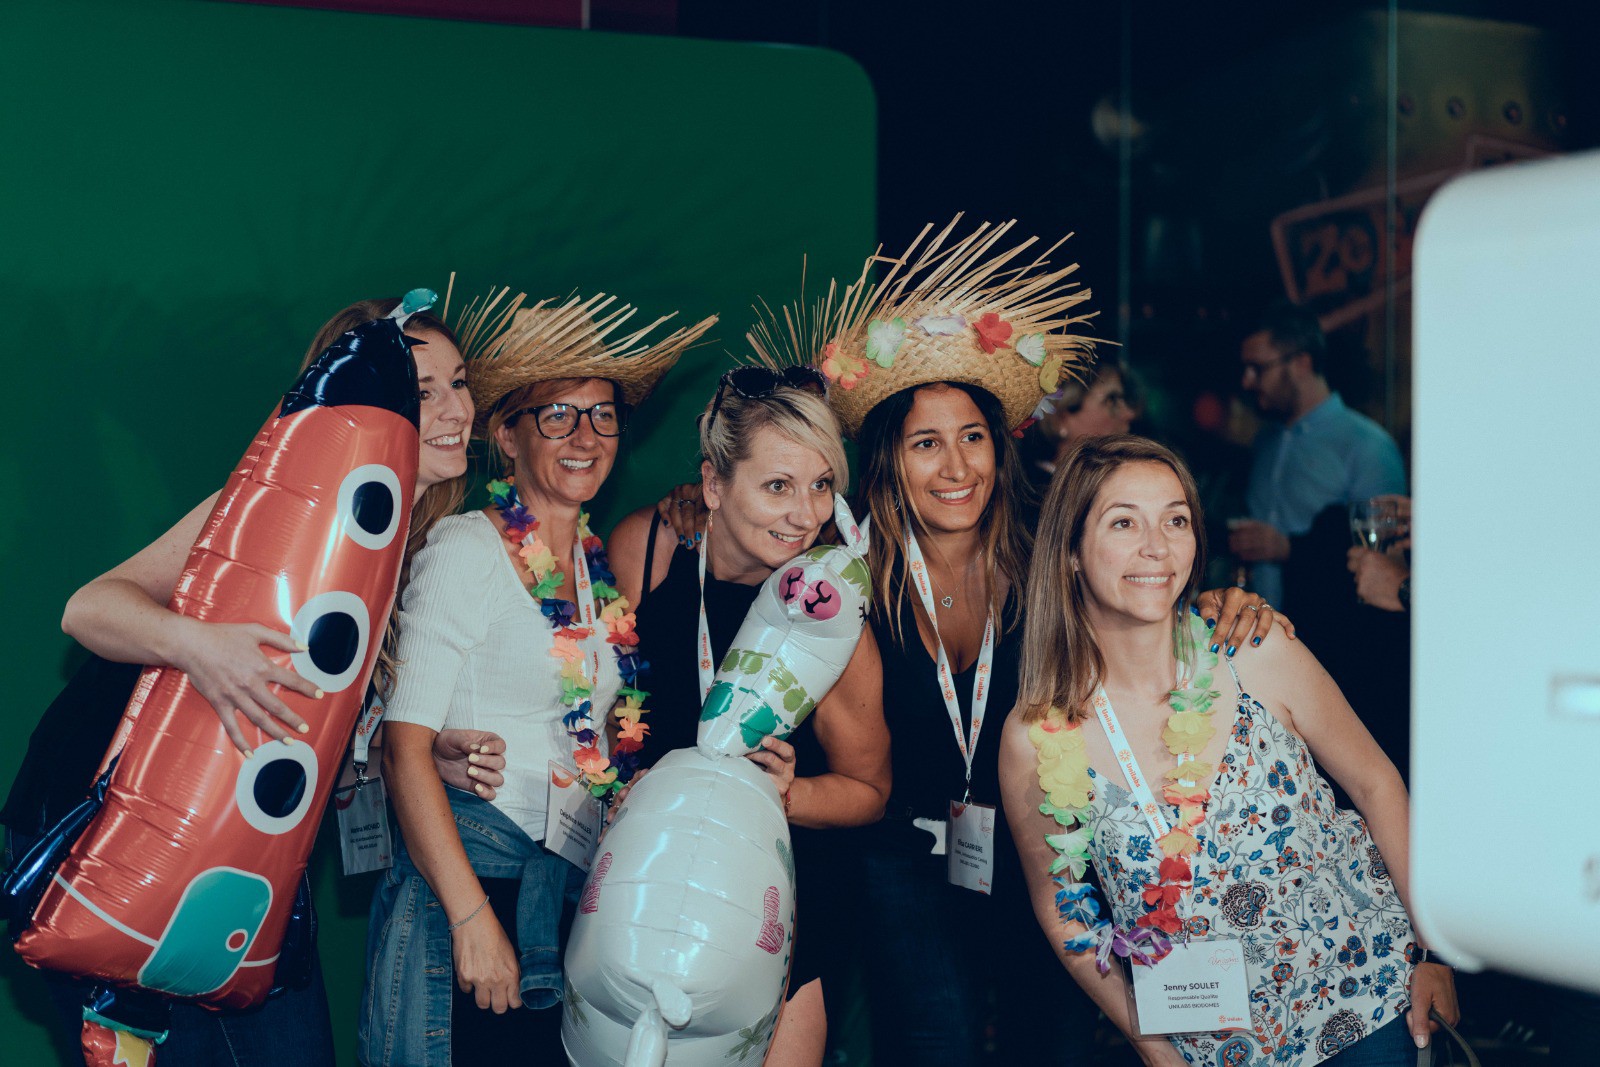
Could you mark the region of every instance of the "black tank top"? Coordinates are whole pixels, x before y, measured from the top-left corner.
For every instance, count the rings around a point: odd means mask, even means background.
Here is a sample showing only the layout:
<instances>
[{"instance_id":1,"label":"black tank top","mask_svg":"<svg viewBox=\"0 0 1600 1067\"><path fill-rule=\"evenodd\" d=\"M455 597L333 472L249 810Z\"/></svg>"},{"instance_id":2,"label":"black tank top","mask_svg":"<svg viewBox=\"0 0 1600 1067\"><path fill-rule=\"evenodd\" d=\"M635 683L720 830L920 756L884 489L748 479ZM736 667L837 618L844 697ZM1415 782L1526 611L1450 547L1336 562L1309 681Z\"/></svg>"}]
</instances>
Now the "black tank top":
<instances>
[{"instance_id":1,"label":"black tank top","mask_svg":"<svg viewBox=\"0 0 1600 1067\"><path fill-rule=\"evenodd\" d=\"M870 618L883 663L884 714L891 735L892 791L884 822L875 830L884 838L879 844L899 844L917 851L926 851L930 838L908 824L914 818L944 819L951 799L960 800L966 788L966 768L937 682L936 663L920 639L912 606L916 591L910 587L898 607L899 641L894 637L884 612L876 603ZM1007 598L997 632L985 719L974 758L971 786L972 801L999 807L1000 801L998 762L1002 727L1017 698L1021 635L1016 596ZM964 738L969 735L976 662L954 676ZM881 606L895 611L895 604Z\"/></svg>"},{"instance_id":2,"label":"black tank top","mask_svg":"<svg viewBox=\"0 0 1600 1067\"><path fill-rule=\"evenodd\" d=\"M651 694L645 703L650 730L640 754L642 767L650 767L671 750L695 746L701 704L698 668L698 615L700 599L697 551L677 546L659 586L650 590L656 537L661 525L656 522L647 540L644 579L640 604L634 609L643 657L651 665L643 687ZM720 664L762 586L719 581L708 569L705 591L705 605L714 663ZM804 724L790 740L796 749L796 775L805 776L825 773L827 768L811 729Z\"/></svg>"}]
</instances>

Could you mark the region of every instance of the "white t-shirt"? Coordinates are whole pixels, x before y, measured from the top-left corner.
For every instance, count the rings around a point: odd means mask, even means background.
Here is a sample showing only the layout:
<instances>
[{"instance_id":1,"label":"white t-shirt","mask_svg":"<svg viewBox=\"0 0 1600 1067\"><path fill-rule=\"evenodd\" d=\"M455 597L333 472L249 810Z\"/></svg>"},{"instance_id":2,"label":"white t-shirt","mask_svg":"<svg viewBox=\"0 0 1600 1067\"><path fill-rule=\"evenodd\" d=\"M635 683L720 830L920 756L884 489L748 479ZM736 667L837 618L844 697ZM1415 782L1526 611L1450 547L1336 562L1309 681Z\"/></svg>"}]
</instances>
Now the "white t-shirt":
<instances>
[{"instance_id":1,"label":"white t-shirt","mask_svg":"<svg viewBox=\"0 0 1600 1067\"><path fill-rule=\"evenodd\" d=\"M482 511L440 519L416 557L399 607L398 670L385 718L435 729L460 728L491 730L507 741L505 781L493 802L535 840L542 840L548 791L548 761L555 759L571 773L574 744L561 720L571 708L561 703L560 659L552 655L555 630L519 580L496 527ZM599 651L599 672L592 699L594 722L603 723L614 703L621 682L613 646L606 643L604 626L596 625L597 633L584 643L587 671L593 672L595 650ZM572 570L571 546L563 553L551 547L562 570Z\"/></svg>"}]
</instances>

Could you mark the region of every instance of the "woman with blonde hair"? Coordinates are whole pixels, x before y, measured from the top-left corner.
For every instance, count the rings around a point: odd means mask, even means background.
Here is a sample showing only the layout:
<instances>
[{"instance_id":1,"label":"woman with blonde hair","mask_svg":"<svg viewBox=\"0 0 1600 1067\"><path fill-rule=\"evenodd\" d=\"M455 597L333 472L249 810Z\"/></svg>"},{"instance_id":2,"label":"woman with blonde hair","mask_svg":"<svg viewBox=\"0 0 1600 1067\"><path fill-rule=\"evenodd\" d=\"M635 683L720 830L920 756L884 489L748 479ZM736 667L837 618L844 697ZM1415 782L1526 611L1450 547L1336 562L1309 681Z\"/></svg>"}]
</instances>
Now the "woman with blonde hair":
<instances>
[{"instance_id":1,"label":"woman with blonde hair","mask_svg":"<svg viewBox=\"0 0 1600 1067\"><path fill-rule=\"evenodd\" d=\"M61 627L96 656L41 721L7 805L8 850L17 860L55 814L79 800L119 720L142 664L178 667L212 706L233 744L250 754L241 719L277 741L293 737L303 723L277 695L285 689L313 696L316 686L268 657L267 650L288 654L298 648L290 635L259 624L199 621L168 608L190 552L218 497L214 493L151 544L78 590L67 603ZM164 1064L249 1063L255 1050L270 1050L273 1063L334 1063L333 1042L319 960L313 955L305 985L283 982L285 991L254 1012L215 1012L180 1003L173 1007L170 1032L159 1053ZM470 425L472 407L456 336L440 317L420 311L406 321L418 378L420 457L404 567L439 516L456 507L467 462L464 436ZM492 795L499 760L487 735L456 733L443 736L428 773ZM391 312L400 300L362 300L343 309L322 326L307 351L301 370L345 333ZM46 973L54 999L75 1042L88 984ZM393 664L395 631L391 618L379 664ZM468 747L487 746L469 766ZM76 753L87 758L81 771L69 765Z\"/></svg>"},{"instance_id":2,"label":"woman with blonde hair","mask_svg":"<svg viewBox=\"0 0 1600 1067\"><path fill-rule=\"evenodd\" d=\"M1402 901L1409 889L1407 796L1400 777L1309 651L1298 642L1271 642L1239 660L1218 656L1204 627L1191 613L1203 564L1204 525L1193 477L1171 451L1142 437L1114 436L1083 441L1058 470L1044 505L1031 575L1017 708L1003 729L1000 770L1007 814L1022 860L1035 914L1064 965L1149 1064L1410 1065L1434 1028L1431 1010L1453 1024L1457 1016L1450 971L1425 957ZM1186 1023L1162 994L1176 986L1216 997ZM1319 763L1349 792L1361 814L1336 808ZM1139 1020L1129 1011L1128 977L1117 955L1133 966ZM1082 878L1091 865L1099 876L1110 914Z\"/></svg>"},{"instance_id":3,"label":"woman with blonde hair","mask_svg":"<svg viewBox=\"0 0 1600 1067\"><path fill-rule=\"evenodd\" d=\"M651 651L652 726L645 763L676 749L695 745L699 711L716 665L720 664L764 582L775 570L812 546L833 517L835 494L847 490L849 474L837 422L823 399L824 379L811 368L745 365L726 372L700 420L701 472L710 519L702 540L688 544L661 534L666 526L654 507L642 508L619 523L611 538L619 586L637 606L637 630ZM770 738L753 758L773 776L790 822L797 877L798 922L788 995L766 1060L767 1066L821 1064L825 1047L827 1018L825 998L837 949L838 892L829 872L834 828L864 825L880 818L889 790L889 738L884 723L879 659L870 631L866 631L838 683L818 703L805 728L790 743Z\"/></svg>"}]
</instances>

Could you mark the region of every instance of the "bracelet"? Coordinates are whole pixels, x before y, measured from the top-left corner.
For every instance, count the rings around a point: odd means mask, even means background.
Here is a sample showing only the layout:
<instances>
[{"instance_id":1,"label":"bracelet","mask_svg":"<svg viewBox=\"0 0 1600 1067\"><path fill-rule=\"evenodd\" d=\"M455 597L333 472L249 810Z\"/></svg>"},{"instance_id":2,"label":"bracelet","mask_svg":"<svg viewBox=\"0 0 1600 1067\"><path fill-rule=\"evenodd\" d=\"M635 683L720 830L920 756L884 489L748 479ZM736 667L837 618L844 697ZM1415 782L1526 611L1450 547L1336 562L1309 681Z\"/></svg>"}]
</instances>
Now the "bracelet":
<instances>
[{"instance_id":1,"label":"bracelet","mask_svg":"<svg viewBox=\"0 0 1600 1067\"><path fill-rule=\"evenodd\" d=\"M453 932L472 920L489 902L489 897L486 893L484 900L470 913L462 919L448 926L448 932Z\"/></svg>"}]
</instances>

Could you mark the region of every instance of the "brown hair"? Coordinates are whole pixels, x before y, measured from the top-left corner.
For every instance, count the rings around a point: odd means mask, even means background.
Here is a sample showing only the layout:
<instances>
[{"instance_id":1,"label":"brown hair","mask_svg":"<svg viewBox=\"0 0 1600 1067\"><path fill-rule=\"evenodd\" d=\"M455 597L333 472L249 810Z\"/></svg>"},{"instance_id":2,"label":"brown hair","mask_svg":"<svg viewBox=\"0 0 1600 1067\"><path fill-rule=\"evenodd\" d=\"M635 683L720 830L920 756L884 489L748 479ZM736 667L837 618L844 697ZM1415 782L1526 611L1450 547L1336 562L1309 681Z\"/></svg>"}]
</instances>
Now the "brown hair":
<instances>
[{"instance_id":1,"label":"brown hair","mask_svg":"<svg viewBox=\"0 0 1600 1067\"><path fill-rule=\"evenodd\" d=\"M1076 565L1090 511L1105 483L1119 468L1132 463L1153 462L1167 466L1181 483L1196 543L1196 554L1183 594L1174 605L1173 630L1175 648L1181 660L1190 659L1184 616L1197 596L1205 562L1204 522L1197 486L1187 466L1172 451L1155 441L1132 434L1083 439L1058 467L1044 501L1028 585L1028 607L1021 656L1018 708L1024 722L1041 720L1052 705L1062 710L1071 723L1085 718L1085 708L1105 672L1105 663L1088 617L1084 585Z\"/></svg>"},{"instance_id":2,"label":"brown hair","mask_svg":"<svg viewBox=\"0 0 1600 1067\"><path fill-rule=\"evenodd\" d=\"M1000 619L1005 599L998 577L1003 576L1007 587L1021 592L1026 581L1031 539L1016 510L1027 486L1000 401L987 391L962 382L926 383L899 391L875 406L864 418L858 438L862 492L872 523L868 564L875 584L871 611L883 613L896 640L905 641L898 624L905 593L906 569L903 557L908 528L922 528L921 518L906 489L901 443L905 423L919 390L941 385L962 390L974 401L985 421L995 453L996 480L980 522L985 586L989 595L991 612Z\"/></svg>"},{"instance_id":3,"label":"brown hair","mask_svg":"<svg viewBox=\"0 0 1600 1067\"><path fill-rule=\"evenodd\" d=\"M494 464L502 471L510 471L511 462L500 449L496 439L497 429L511 421L511 416L527 407L549 402L553 398L570 389L576 388L589 378L568 377L539 380L514 389L498 402L488 417L484 432L489 454ZM614 381L600 378L612 386L614 403L622 403L621 392Z\"/></svg>"},{"instance_id":4,"label":"brown hair","mask_svg":"<svg viewBox=\"0 0 1600 1067\"><path fill-rule=\"evenodd\" d=\"M414 500L407 533L398 587L402 596L408 581L413 558L425 543L433 527L440 519L457 511L465 498L466 478L462 476L430 486ZM359 301L343 309L325 323L314 338L301 364L302 372L341 335L369 321L387 316L401 302L399 297ZM374 672L373 683L380 695L386 699L391 693L397 667L398 615L399 598L397 594L395 610L390 611ZM438 333L459 348L459 343L453 330L439 317L425 311L411 314L404 329L411 336L423 331Z\"/></svg>"}]
</instances>

